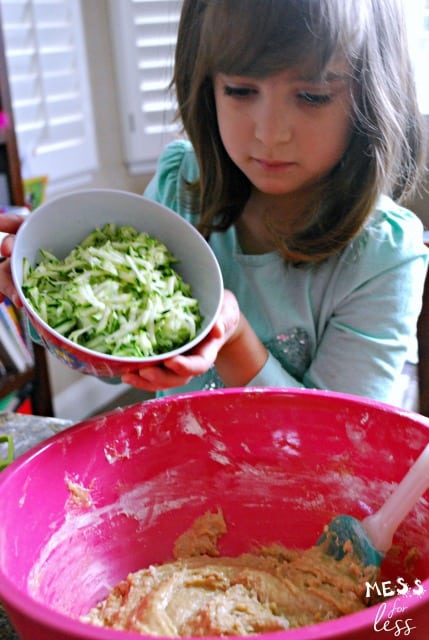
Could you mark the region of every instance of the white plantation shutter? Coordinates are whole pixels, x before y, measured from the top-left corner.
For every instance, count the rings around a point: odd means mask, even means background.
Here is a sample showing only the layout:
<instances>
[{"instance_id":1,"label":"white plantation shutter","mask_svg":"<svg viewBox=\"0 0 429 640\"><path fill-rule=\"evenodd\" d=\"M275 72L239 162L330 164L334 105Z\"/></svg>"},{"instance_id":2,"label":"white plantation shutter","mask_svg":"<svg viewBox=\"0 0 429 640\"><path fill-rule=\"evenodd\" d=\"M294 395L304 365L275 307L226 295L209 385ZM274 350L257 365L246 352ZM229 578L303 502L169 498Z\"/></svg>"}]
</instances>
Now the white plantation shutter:
<instances>
[{"instance_id":1,"label":"white plantation shutter","mask_svg":"<svg viewBox=\"0 0 429 640\"><path fill-rule=\"evenodd\" d=\"M23 177L48 176L48 184L52 191L62 183L85 182L85 175L97 166L96 146L85 50L79 0L0 0L12 103Z\"/></svg>"},{"instance_id":2,"label":"white plantation shutter","mask_svg":"<svg viewBox=\"0 0 429 640\"><path fill-rule=\"evenodd\" d=\"M163 146L174 137L179 128L175 120L175 101L169 88L172 75L174 51L182 0L110 0L110 10L112 34L116 64L116 73L121 111L121 121L123 133L125 161L131 173L149 172L153 170Z\"/></svg>"},{"instance_id":3,"label":"white plantation shutter","mask_svg":"<svg viewBox=\"0 0 429 640\"><path fill-rule=\"evenodd\" d=\"M421 112L425 114L429 114L429 82L428 78L429 60L429 0L404 0L404 4L408 22L410 47L415 71L418 95Z\"/></svg>"}]
</instances>

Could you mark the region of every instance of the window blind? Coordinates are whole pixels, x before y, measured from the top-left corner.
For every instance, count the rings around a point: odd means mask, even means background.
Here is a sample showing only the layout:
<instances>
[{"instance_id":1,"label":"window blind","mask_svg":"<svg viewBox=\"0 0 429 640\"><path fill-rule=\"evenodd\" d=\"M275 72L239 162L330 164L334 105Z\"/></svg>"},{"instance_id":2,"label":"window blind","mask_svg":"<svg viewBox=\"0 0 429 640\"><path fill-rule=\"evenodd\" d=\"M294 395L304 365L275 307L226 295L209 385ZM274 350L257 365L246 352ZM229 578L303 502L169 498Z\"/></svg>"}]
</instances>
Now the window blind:
<instances>
[{"instance_id":1,"label":"window blind","mask_svg":"<svg viewBox=\"0 0 429 640\"><path fill-rule=\"evenodd\" d=\"M429 0L404 0L404 8L408 26L409 44L414 70L416 80L418 99L421 112L427 115L429 114L429 84L427 80L427 70L429 66Z\"/></svg>"},{"instance_id":2,"label":"window blind","mask_svg":"<svg viewBox=\"0 0 429 640\"><path fill-rule=\"evenodd\" d=\"M179 125L175 122L176 108L175 100L169 88L172 75L174 51L182 0L110 0L110 15L113 42L124 145L125 161L131 173L141 173L153 171L161 151L167 142L172 139L179 129Z\"/></svg>"},{"instance_id":3,"label":"window blind","mask_svg":"<svg viewBox=\"0 0 429 640\"><path fill-rule=\"evenodd\" d=\"M97 167L97 155L85 50L79 0L0 0L11 96L23 178L46 175L51 188L57 182L71 181Z\"/></svg>"}]
</instances>

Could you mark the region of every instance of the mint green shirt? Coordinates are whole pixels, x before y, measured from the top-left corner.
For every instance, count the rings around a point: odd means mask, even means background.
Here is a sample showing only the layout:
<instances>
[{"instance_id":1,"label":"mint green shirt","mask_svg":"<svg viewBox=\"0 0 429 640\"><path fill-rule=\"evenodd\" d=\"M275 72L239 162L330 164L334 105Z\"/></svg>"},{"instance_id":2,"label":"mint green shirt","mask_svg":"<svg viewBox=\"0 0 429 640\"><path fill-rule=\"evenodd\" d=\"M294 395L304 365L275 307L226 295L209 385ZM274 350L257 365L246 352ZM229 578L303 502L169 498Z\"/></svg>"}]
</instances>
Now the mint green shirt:
<instances>
[{"instance_id":1,"label":"mint green shirt","mask_svg":"<svg viewBox=\"0 0 429 640\"><path fill-rule=\"evenodd\" d=\"M428 262L428 253L423 243L423 228L419 219L411 212L383 196L366 226L346 249L320 264L298 267L286 263L277 252L260 255L246 255L241 250L234 227L212 235L210 244L220 264L226 288L235 293L242 312L270 353L266 364L248 385L254 386L318 388L355 394L395 404L395 384L406 360L414 355L416 324L421 307L423 286ZM157 171L147 188L145 196L166 205L196 225L199 211L190 212L185 183L198 178L198 167L192 147L187 141L176 141L166 147L160 159ZM195 378L185 387L164 393L215 388L222 384L213 367L207 374Z\"/></svg>"}]
</instances>

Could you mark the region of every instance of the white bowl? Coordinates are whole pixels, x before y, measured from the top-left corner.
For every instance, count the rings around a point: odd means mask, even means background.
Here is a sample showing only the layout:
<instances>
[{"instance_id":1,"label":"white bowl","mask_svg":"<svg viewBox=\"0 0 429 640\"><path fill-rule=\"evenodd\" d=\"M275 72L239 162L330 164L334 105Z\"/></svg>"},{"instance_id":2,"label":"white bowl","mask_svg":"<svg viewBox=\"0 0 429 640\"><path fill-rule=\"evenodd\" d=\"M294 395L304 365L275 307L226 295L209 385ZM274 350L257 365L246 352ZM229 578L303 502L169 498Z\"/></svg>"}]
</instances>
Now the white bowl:
<instances>
[{"instance_id":1,"label":"white bowl","mask_svg":"<svg viewBox=\"0 0 429 640\"><path fill-rule=\"evenodd\" d=\"M117 377L192 349L209 333L219 313L223 292L223 281L219 265L208 243L194 227L173 211L140 195L117 190L101 189L91 189L73 192L48 201L30 214L18 231L11 260L12 278L29 319L46 347L52 354L72 368L84 373L105 377ZM62 259L92 231L108 223L114 223L120 226L129 225L160 240L180 260L174 268L191 287L193 297L197 298L203 318L203 323L194 339L173 351L144 358L131 358L111 356L90 350L67 339L49 326L38 314L25 296L22 289L23 259L27 258L33 267L40 259L40 249L47 250Z\"/></svg>"}]
</instances>

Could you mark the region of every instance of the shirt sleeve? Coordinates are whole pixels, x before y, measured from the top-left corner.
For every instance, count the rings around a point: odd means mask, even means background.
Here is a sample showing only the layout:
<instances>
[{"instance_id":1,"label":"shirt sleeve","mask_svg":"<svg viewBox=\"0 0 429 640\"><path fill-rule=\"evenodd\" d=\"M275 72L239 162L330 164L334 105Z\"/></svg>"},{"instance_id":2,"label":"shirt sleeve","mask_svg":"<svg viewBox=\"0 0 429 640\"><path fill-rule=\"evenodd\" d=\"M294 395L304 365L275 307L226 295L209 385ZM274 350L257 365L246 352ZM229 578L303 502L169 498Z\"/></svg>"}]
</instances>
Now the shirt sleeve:
<instances>
[{"instance_id":1,"label":"shirt sleeve","mask_svg":"<svg viewBox=\"0 0 429 640\"><path fill-rule=\"evenodd\" d=\"M420 220L410 212L391 203L391 207L379 214L376 219L338 259L328 278L321 277L313 292L317 291L322 300L317 321L318 340L316 348L308 368L301 380L297 380L284 369L271 353L265 365L249 384L258 386L301 387L325 389L364 396L395 404L397 400L397 385L405 363L416 343L416 324L421 309L423 288L427 270L428 254L422 239L423 230ZM322 265L318 275L325 269Z\"/></svg>"},{"instance_id":2,"label":"shirt sleeve","mask_svg":"<svg viewBox=\"0 0 429 640\"><path fill-rule=\"evenodd\" d=\"M164 149L159 159L156 172L151 180L145 189L144 196L172 209L181 215L189 213L186 208L187 197L186 196L186 184L191 183L197 179L198 175L198 170L192 148L189 142L182 140L178 140L168 144Z\"/></svg>"},{"instance_id":3,"label":"shirt sleeve","mask_svg":"<svg viewBox=\"0 0 429 640\"><path fill-rule=\"evenodd\" d=\"M422 304L422 297L428 262L428 252L423 243L423 228L419 219L410 212L393 204L385 210L378 213L376 221L365 230L354 247L345 252L338 263L335 286L326 291L327 300L326 321L317 352L303 380L306 386L333 390L360 395L395 404L397 400L397 382L413 346L417 344L416 327Z\"/></svg>"},{"instance_id":4,"label":"shirt sleeve","mask_svg":"<svg viewBox=\"0 0 429 640\"><path fill-rule=\"evenodd\" d=\"M274 387L301 388L305 388L304 384L300 382L285 370L277 359L269 352L267 360L262 368L254 378L249 382L247 386Z\"/></svg>"}]
</instances>

